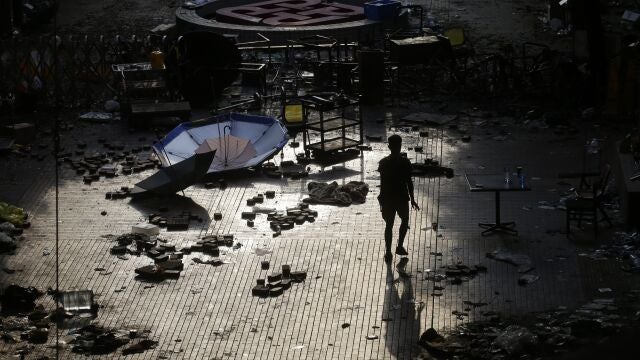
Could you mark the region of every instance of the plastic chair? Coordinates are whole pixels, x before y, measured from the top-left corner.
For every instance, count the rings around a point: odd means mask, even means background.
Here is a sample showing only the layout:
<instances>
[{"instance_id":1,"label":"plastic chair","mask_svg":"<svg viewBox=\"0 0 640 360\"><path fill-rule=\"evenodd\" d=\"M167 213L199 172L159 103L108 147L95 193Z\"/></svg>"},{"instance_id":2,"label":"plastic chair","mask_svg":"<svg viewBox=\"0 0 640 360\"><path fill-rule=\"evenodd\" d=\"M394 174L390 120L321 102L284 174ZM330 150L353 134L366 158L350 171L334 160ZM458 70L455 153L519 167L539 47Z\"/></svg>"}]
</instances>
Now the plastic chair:
<instances>
[{"instance_id":1,"label":"plastic chair","mask_svg":"<svg viewBox=\"0 0 640 360\"><path fill-rule=\"evenodd\" d=\"M591 186L591 191L587 192L576 192L576 197L566 201L566 236L569 237L570 233L570 225L571 221L577 221L579 227L582 221L592 221L596 239L598 235L598 223L601 221L606 221L610 227L614 226L604 208L604 203L607 196L608 185L611 172L611 165L605 164L599 180ZM599 219L598 213L602 214L602 219Z\"/></svg>"}]
</instances>

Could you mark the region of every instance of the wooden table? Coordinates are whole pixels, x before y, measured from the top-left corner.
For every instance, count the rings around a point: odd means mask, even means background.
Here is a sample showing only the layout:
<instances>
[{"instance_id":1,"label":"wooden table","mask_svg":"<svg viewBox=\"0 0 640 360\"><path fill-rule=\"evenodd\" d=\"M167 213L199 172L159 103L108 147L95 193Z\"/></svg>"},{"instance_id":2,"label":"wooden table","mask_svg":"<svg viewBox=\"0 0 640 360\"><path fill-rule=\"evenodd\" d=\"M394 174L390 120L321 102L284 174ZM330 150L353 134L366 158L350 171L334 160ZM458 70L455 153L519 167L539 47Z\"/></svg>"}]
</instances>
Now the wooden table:
<instances>
[{"instance_id":1,"label":"wooden table","mask_svg":"<svg viewBox=\"0 0 640 360\"><path fill-rule=\"evenodd\" d=\"M504 174L465 174L468 185L471 192L495 192L495 223L479 223L479 226L486 229L482 233L483 237L498 231L502 231L516 236L519 233L512 227L515 227L515 222L501 222L500 201L500 192L507 192L530 191L531 189L526 178L522 183L514 176L510 176L511 183L506 183Z\"/></svg>"}]
</instances>

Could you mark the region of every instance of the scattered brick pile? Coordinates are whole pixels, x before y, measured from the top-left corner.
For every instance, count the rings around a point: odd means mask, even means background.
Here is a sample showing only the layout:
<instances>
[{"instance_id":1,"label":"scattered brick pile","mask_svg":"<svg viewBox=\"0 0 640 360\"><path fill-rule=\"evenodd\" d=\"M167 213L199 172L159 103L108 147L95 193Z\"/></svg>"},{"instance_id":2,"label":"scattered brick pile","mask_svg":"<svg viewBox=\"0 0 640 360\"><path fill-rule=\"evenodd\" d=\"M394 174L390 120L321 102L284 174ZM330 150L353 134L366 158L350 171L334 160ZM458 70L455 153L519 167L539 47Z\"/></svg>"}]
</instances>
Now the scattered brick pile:
<instances>
[{"instance_id":1,"label":"scattered brick pile","mask_svg":"<svg viewBox=\"0 0 640 360\"><path fill-rule=\"evenodd\" d=\"M224 262L218 258L220 255L220 247L230 247L234 246L234 235L230 234L225 234L223 235L208 235L204 237L191 246L181 249L181 252L188 254L194 252L199 252L216 258L215 259L205 260L196 257L192 259L193 262L199 264L205 264L215 266L221 266Z\"/></svg>"},{"instance_id":2,"label":"scattered brick pile","mask_svg":"<svg viewBox=\"0 0 640 360\"><path fill-rule=\"evenodd\" d=\"M295 225L301 225L307 222L315 222L315 219L318 215L317 211L309 209L309 204L301 203L295 207L286 209L286 213L274 212L268 214L267 219L270 223L270 227L274 232L273 237L280 235L282 230L286 230L293 229Z\"/></svg>"},{"instance_id":3,"label":"scattered brick pile","mask_svg":"<svg viewBox=\"0 0 640 360\"><path fill-rule=\"evenodd\" d=\"M252 295L259 297L275 297L283 294L285 290L287 290L291 287L292 283L299 283L304 281L307 275L305 271L291 271L290 265L282 265L282 273L274 273L267 276L267 279L257 279L257 285L252 290Z\"/></svg>"},{"instance_id":4,"label":"scattered brick pile","mask_svg":"<svg viewBox=\"0 0 640 360\"><path fill-rule=\"evenodd\" d=\"M150 152L151 148L149 145L134 147L130 150L126 150L123 145L107 143L103 138L98 140L108 150L89 154L85 154L86 143L77 143L78 149L73 152L62 152L58 154L58 161L68 163L71 168L75 170L77 174L83 176L83 181L87 184L100 180L101 177L111 178L120 174L127 175L159 167L161 164L159 160L154 158Z\"/></svg>"}]
</instances>

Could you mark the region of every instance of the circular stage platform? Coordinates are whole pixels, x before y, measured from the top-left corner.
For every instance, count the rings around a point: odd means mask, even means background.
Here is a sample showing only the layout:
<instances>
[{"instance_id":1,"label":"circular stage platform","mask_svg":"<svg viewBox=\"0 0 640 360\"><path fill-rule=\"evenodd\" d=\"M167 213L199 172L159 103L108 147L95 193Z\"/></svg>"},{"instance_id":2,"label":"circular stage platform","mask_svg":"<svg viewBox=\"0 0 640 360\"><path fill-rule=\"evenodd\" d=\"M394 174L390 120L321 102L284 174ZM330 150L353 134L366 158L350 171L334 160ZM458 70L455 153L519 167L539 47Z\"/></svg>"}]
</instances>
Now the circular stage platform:
<instances>
[{"instance_id":1,"label":"circular stage platform","mask_svg":"<svg viewBox=\"0 0 640 360\"><path fill-rule=\"evenodd\" d=\"M217 0L193 9L181 7L176 11L176 23L178 32L182 34L191 31L210 31L220 34L236 36L240 43L260 40L259 33L270 39L273 45L285 43L289 40L294 40L314 35L320 35L334 38L340 42L355 41L365 42L373 40L380 23L366 19L364 13L363 0L339 0L335 1L321 0Z\"/></svg>"}]
</instances>

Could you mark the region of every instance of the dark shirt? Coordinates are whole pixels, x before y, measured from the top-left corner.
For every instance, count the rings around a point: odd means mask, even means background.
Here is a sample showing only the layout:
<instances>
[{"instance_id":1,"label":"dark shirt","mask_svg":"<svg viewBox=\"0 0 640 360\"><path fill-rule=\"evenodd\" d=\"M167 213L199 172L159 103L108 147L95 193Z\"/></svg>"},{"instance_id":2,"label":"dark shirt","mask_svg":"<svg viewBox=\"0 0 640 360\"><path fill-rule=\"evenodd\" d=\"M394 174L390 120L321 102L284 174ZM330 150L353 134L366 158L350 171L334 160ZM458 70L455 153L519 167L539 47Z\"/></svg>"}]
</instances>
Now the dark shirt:
<instances>
[{"instance_id":1,"label":"dark shirt","mask_svg":"<svg viewBox=\"0 0 640 360\"><path fill-rule=\"evenodd\" d=\"M411 176L411 163L407 158L400 155L390 155L380 160L378 170L380 174L381 187L379 199L384 200L391 200L396 199L398 200L409 201L409 185L412 181Z\"/></svg>"}]
</instances>

